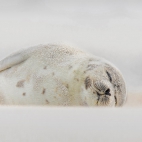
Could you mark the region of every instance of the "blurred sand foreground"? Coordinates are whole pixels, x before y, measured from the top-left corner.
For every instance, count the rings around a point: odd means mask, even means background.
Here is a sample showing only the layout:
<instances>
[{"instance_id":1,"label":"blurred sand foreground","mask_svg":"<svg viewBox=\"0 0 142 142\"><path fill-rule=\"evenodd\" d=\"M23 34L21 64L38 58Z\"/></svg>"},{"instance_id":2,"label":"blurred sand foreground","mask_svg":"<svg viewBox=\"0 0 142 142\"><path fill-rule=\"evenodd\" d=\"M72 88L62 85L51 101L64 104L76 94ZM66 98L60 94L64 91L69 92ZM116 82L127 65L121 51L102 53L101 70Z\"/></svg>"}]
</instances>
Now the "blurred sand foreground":
<instances>
[{"instance_id":1,"label":"blurred sand foreground","mask_svg":"<svg viewBox=\"0 0 142 142\"><path fill-rule=\"evenodd\" d=\"M19 107L0 107L0 142L142 142L142 108L98 108L76 107Z\"/></svg>"},{"instance_id":2,"label":"blurred sand foreground","mask_svg":"<svg viewBox=\"0 0 142 142\"><path fill-rule=\"evenodd\" d=\"M142 106L142 93L138 93L136 94L128 94L128 98L124 106L125 107L115 108L81 107L53 107L31 106L0 106L0 142L142 142Z\"/></svg>"}]
</instances>

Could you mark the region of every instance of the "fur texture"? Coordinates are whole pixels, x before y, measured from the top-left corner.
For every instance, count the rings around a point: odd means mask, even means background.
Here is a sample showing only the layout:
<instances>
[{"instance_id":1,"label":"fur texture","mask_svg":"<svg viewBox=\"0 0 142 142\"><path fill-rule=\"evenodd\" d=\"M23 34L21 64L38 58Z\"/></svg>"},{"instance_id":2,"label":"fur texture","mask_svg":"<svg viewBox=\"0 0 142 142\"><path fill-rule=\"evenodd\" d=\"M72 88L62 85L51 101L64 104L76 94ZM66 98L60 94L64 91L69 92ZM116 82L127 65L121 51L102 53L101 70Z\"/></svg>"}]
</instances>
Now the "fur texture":
<instances>
[{"instance_id":1,"label":"fur texture","mask_svg":"<svg viewBox=\"0 0 142 142\"><path fill-rule=\"evenodd\" d=\"M0 61L0 103L10 105L37 105L72 106L74 105L77 106L81 105L86 106L119 106L123 105L126 98L126 90L125 83L121 74L115 66L105 60L92 55L77 49L71 47L60 45L39 45L41 46L33 47L29 48L13 54L6 58Z\"/></svg>"}]
</instances>

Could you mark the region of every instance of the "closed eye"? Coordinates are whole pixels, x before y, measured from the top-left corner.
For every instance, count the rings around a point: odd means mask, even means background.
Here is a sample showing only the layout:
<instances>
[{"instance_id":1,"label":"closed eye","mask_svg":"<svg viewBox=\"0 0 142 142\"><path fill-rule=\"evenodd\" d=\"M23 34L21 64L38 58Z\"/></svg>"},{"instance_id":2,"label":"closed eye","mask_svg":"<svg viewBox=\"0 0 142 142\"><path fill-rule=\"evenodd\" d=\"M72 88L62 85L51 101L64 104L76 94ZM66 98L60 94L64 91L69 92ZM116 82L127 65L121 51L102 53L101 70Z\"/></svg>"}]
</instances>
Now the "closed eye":
<instances>
[{"instance_id":1,"label":"closed eye","mask_svg":"<svg viewBox=\"0 0 142 142\"><path fill-rule=\"evenodd\" d=\"M115 100L115 105L117 105L117 100L116 96L114 96Z\"/></svg>"},{"instance_id":2,"label":"closed eye","mask_svg":"<svg viewBox=\"0 0 142 142\"><path fill-rule=\"evenodd\" d=\"M106 72L110 81L111 83L112 81L112 79L110 74L107 70Z\"/></svg>"}]
</instances>

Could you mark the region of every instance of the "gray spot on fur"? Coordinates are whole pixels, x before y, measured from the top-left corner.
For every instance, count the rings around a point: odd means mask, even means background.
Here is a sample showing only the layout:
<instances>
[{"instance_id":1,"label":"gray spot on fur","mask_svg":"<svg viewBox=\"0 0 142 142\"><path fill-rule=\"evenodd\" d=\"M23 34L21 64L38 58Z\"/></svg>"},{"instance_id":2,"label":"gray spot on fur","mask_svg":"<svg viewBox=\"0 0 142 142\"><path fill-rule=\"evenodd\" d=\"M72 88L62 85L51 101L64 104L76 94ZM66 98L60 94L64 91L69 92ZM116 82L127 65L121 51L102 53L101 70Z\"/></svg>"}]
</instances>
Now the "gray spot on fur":
<instances>
[{"instance_id":1,"label":"gray spot on fur","mask_svg":"<svg viewBox=\"0 0 142 142\"><path fill-rule=\"evenodd\" d=\"M89 64L87 67L87 71L92 70L98 66L94 64Z\"/></svg>"},{"instance_id":2,"label":"gray spot on fur","mask_svg":"<svg viewBox=\"0 0 142 142\"><path fill-rule=\"evenodd\" d=\"M25 80L21 80L17 82L16 87L20 87L18 88L24 87L24 84Z\"/></svg>"},{"instance_id":3,"label":"gray spot on fur","mask_svg":"<svg viewBox=\"0 0 142 142\"><path fill-rule=\"evenodd\" d=\"M79 82L79 79L77 78L74 79Z\"/></svg>"},{"instance_id":4,"label":"gray spot on fur","mask_svg":"<svg viewBox=\"0 0 142 142\"><path fill-rule=\"evenodd\" d=\"M71 67L73 66L69 65L69 69L73 68Z\"/></svg>"},{"instance_id":5,"label":"gray spot on fur","mask_svg":"<svg viewBox=\"0 0 142 142\"><path fill-rule=\"evenodd\" d=\"M91 85L91 80L88 76L85 80L85 88L88 89Z\"/></svg>"},{"instance_id":6,"label":"gray spot on fur","mask_svg":"<svg viewBox=\"0 0 142 142\"><path fill-rule=\"evenodd\" d=\"M67 83L66 88L69 88L69 85Z\"/></svg>"},{"instance_id":7,"label":"gray spot on fur","mask_svg":"<svg viewBox=\"0 0 142 142\"><path fill-rule=\"evenodd\" d=\"M89 59L89 61L93 61L95 59Z\"/></svg>"},{"instance_id":8,"label":"gray spot on fur","mask_svg":"<svg viewBox=\"0 0 142 142\"><path fill-rule=\"evenodd\" d=\"M27 94L25 93L21 94L24 96Z\"/></svg>"},{"instance_id":9,"label":"gray spot on fur","mask_svg":"<svg viewBox=\"0 0 142 142\"><path fill-rule=\"evenodd\" d=\"M47 89L43 88L42 94L45 94L46 90Z\"/></svg>"},{"instance_id":10,"label":"gray spot on fur","mask_svg":"<svg viewBox=\"0 0 142 142\"><path fill-rule=\"evenodd\" d=\"M49 101L47 99L45 100L48 105L49 103Z\"/></svg>"},{"instance_id":11,"label":"gray spot on fur","mask_svg":"<svg viewBox=\"0 0 142 142\"><path fill-rule=\"evenodd\" d=\"M47 66L45 66L44 69L47 69Z\"/></svg>"}]
</instances>

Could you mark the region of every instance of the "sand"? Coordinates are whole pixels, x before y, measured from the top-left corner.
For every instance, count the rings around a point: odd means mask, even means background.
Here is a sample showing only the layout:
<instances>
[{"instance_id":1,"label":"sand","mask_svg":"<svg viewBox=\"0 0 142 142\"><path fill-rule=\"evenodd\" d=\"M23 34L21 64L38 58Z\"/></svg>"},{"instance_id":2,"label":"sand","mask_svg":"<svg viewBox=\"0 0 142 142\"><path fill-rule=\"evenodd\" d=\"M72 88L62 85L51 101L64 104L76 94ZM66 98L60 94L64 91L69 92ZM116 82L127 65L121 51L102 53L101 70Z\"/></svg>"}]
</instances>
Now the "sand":
<instances>
[{"instance_id":1,"label":"sand","mask_svg":"<svg viewBox=\"0 0 142 142\"><path fill-rule=\"evenodd\" d=\"M142 140L142 93L138 93L136 94L128 94L128 98L125 105L119 108L108 108L86 107L55 107L23 106L0 106L0 141L5 142L40 142L84 142L141 142Z\"/></svg>"},{"instance_id":2,"label":"sand","mask_svg":"<svg viewBox=\"0 0 142 142\"><path fill-rule=\"evenodd\" d=\"M142 107L142 93L129 93L125 104L124 106L127 107Z\"/></svg>"},{"instance_id":3,"label":"sand","mask_svg":"<svg viewBox=\"0 0 142 142\"><path fill-rule=\"evenodd\" d=\"M57 107L15 107L0 107L0 141L3 142L135 142L142 142L142 108L84 108L80 108L74 107L70 108L64 107L65 108Z\"/></svg>"}]
</instances>

